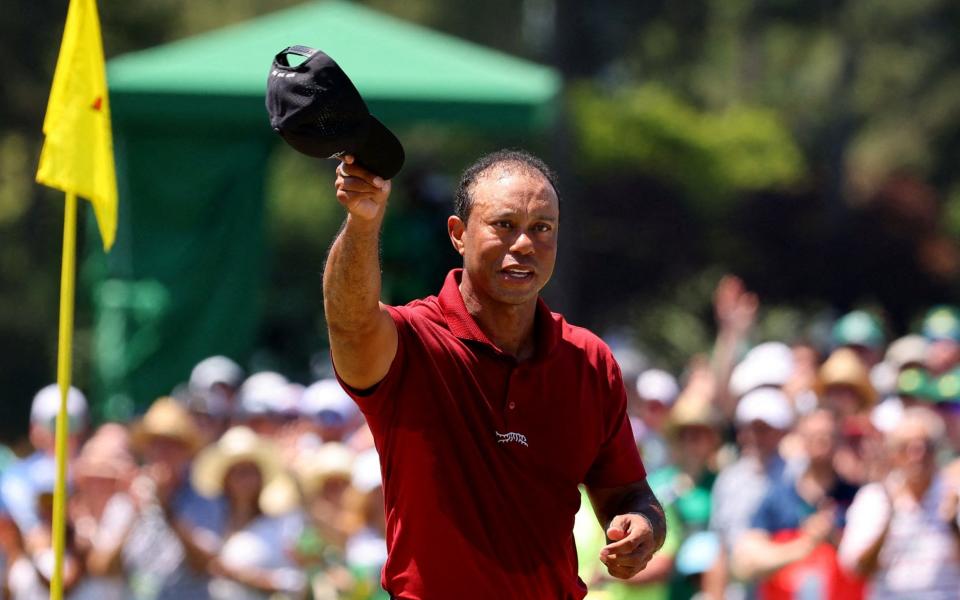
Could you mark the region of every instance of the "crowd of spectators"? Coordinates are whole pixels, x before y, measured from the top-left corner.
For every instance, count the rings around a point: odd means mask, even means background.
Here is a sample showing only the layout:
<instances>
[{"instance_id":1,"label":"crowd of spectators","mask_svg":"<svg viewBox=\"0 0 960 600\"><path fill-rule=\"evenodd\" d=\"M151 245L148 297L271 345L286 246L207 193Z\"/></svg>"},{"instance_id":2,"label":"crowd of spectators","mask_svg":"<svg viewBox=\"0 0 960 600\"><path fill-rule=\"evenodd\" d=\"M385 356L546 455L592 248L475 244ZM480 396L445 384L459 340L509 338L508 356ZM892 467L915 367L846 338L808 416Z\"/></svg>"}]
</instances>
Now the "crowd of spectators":
<instances>
[{"instance_id":1,"label":"crowd of spectators","mask_svg":"<svg viewBox=\"0 0 960 600\"><path fill-rule=\"evenodd\" d=\"M573 529L589 600L702 598L759 599L960 598L960 460L960 310L945 305L930 310L917 333L887 342L882 321L868 312L854 311L837 320L827 348L806 342L765 341L750 345L759 302L738 279L727 277L719 284L714 302L719 335L711 357L693 357L680 377L658 368L632 368L630 360L621 360L628 398L628 412L651 486L666 509L669 527L667 541L645 570L627 582L610 578L597 557L605 537L585 494ZM233 360L217 355L200 362L169 397L157 398L135 422L91 425L84 394L72 388L68 398L70 468L64 579L67 599L387 599L378 582L386 554L381 472L378 457L361 412L333 378L302 386L273 371L247 374ZM19 600L47 598L54 559L51 544L54 480L54 431L60 396L53 384L36 393L30 414L30 453L18 458L5 448L0 455L0 552L4 595Z\"/></svg>"},{"instance_id":2,"label":"crowd of spectators","mask_svg":"<svg viewBox=\"0 0 960 600\"><path fill-rule=\"evenodd\" d=\"M631 360L621 360L634 432L648 471L648 480L666 510L669 532L665 544L645 570L627 582L609 578L594 560L604 536L584 504L574 526L583 578L590 586L589 600L645 600L682 598L796 600L960 598L960 521L958 515L960 471L960 309L937 305L926 314L917 332L888 342L883 321L867 311L850 312L834 322L829 342L820 345L805 341L767 341L749 346L759 302L736 277L728 277L720 281L713 301L719 333L711 358L694 357L679 380L660 368L630 370Z\"/></svg>"},{"instance_id":3,"label":"crowd of spectators","mask_svg":"<svg viewBox=\"0 0 960 600\"><path fill-rule=\"evenodd\" d=\"M386 558L382 487L379 460L360 412L335 379L322 379L304 388L275 372L258 372L247 377L237 363L218 355L198 363L186 384L170 396L156 399L139 419L130 423L107 423L91 428L84 394L73 388L68 395L69 462L66 549L63 574L66 598L71 600L168 599L264 600L268 599L365 600L388 598L380 587L380 570ZM8 460L0 481L0 551L5 596L18 600L47 599L54 562L51 539L55 476L54 433L60 394L53 384L36 393L32 406L29 437L33 452L24 458Z\"/></svg>"}]
</instances>

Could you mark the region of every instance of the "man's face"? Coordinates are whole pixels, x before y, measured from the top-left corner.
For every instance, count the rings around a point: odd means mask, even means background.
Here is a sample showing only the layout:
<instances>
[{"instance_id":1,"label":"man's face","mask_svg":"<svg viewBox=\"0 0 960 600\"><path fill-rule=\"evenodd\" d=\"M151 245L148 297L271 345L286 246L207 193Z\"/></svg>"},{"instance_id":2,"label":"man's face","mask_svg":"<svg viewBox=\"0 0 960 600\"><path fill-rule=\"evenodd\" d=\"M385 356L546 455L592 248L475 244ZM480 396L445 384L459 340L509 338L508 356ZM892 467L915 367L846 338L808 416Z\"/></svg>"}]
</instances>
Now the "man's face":
<instances>
[{"instance_id":1,"label":"man's face","mask_svg":"<svg viewBox=\"0 0 960 600\"><path fill-rule=\"evenodd\" d=\"M838 433L836 421L832 414L827 411L818 411L806 417L799 425L798 432L805 448L808 459L813 463L830 463L836 449Z\"/></svg>"},{"instance_id":2,"label":"man's face","mask_svg":"<svg viewBox=\"0 0 960 600\"><path fill-rule=\"evenodd\" d=\"M935 460L935 453L936 447L934 441L929 435L924 426L916 421L912 421L901 425L891 436L892 455L894 465L898 468L908 480L922 478L930 476L936 468Z\"/></svg>"},{"instance_id":3,"label":"man's face","mask_svg":"<svg viewBox=\"0 0 960 600\"><path fill-rule=\"evenodd\" d=\"M464 269L474 293L482 299L508 305L521 305L535 300L552 275L556 257L559 216L559 201L550 183L541 174L514 166L494 166L479 178L472 188L472 208L466 225L457 217L450 217L448 225L452 242L464 260Z\"/></svg>"},{"instance_id":4,"label":"man's face","mask_svg":"<svg viewBox=\"0 0 960 600\"><path fill-rule=\"evenodd\" d=\"M146 463L161 463L170 467L171 471L178 473L185 470L191 459L192 454L188 445L179 439L160 435L150 438L144 450L144 458Z\"/></svg>"}]
</instances>

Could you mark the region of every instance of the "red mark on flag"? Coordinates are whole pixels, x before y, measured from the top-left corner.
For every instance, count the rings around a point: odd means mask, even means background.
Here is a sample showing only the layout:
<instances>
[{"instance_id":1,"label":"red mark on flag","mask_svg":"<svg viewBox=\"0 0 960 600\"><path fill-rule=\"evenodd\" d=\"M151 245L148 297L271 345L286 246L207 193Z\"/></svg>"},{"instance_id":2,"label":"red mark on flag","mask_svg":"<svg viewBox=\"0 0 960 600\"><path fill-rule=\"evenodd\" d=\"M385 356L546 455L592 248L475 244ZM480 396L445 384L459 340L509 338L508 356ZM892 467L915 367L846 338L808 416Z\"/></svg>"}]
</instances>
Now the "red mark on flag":
<instances>
[{"instance_id":1,"label":"red mark on flag","mask_svg":"<svg viewBox=\"0 0 960 600\"><path fill-rule=\"evenodd\" d=\"M94 101L92 104L92 108L97 111L100 111L102 106L102 97L98 96Z\"/></svg>"}]
</instances>

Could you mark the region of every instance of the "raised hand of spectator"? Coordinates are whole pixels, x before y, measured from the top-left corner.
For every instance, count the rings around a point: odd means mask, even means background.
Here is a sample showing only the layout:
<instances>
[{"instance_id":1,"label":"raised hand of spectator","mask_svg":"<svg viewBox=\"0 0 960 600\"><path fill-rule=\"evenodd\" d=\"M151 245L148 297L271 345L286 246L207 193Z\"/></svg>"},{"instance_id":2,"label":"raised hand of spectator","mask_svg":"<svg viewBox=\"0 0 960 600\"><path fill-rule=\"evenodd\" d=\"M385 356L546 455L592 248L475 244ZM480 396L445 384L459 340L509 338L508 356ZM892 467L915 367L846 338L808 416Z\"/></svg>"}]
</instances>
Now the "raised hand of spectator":
<instances>
[{"instance_id":1,"label":"raised hand of spectator","mask_svg":"<svg viewBox=\"0 0 960 600\"><path fill-rule=\"evenodd\" d=\"M726 275L720 279L714 293L714 311L718 326L722 330L740 336L746 335L755 322L759 304L757 295L747 290L742 280L734 275Z\"/></svg>"},{"instance_id":2,"label":"raised hand of spectator","mask_svg":"<svg viewBox=\"0 0 960 600\"><path fill-rule=\"evenodd\" d=\"M713 303L718 332L713 353L712 363L716 384L715 401L727 418L732 418L737 401L729 392L729 385L739 346L754 325L759 305L758 297L747 290L742 280L733 275L726 275L720 279L714 293Z\"/></svg>"}]
</instances>

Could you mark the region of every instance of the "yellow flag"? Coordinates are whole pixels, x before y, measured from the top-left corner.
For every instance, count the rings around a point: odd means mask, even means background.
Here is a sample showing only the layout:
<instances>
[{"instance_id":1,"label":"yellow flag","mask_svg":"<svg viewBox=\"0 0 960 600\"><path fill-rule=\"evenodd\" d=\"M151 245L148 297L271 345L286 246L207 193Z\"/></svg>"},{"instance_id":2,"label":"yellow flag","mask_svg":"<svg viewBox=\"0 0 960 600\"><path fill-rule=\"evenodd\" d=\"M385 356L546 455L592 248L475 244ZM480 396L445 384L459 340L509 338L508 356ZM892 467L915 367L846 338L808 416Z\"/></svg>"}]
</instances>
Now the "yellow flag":
<instances>
[{"instance_id":1,"label":"yellow flag","mask_svg":"<svg viewBox=\"0 0 960 600\"><path fill-rule=\"evenodd\" d=\"M105 250L109 250L114 240L117 222L117 194L109 104L100 26L95 0L70 0L66 23L43 127L45 137L36 178L39 183L86 198L92 203Z\"/></svg>"}]
</instances>

